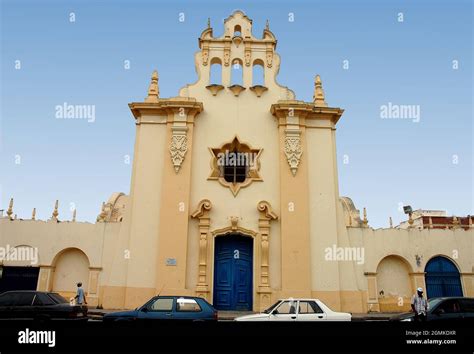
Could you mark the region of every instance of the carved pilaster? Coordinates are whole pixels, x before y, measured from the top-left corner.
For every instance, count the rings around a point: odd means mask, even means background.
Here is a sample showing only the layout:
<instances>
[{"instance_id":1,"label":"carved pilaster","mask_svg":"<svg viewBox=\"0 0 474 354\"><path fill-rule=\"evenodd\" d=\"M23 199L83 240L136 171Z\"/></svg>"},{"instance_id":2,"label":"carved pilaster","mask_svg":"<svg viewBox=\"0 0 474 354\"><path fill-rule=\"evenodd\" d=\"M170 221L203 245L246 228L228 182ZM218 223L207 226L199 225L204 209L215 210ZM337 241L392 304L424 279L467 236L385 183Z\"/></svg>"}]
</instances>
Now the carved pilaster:
<instances>
[{"instance_id":1,"label":"carved pilaster","mask_svg":"<svg viewBox=\"0 0 474 354\"><path fill-rule=\"evenodd\" d=\"M301 140L301 131L294 129L287 129L286 134L284 147L284 151L293 176L295 176L300 162L303 151Z\"/></svg>"},{"instance_id":2,"label":"carved pilaster","mask_svg":"<svg viewBox=\"0 0 474 354\"><path fill-rule=\"evenodd\" d=\"M230 57L231 45L231 41L226 41L224 45L224 66L229 66L230 64Z\"/></svg>"},{"instance_id":3,"label":"carved pilaster","mask_svg":"<svg viewBox=\"0 0 474 354\"><path fill-rule=\"evenodd\" d=\"M198 277L198 283L196 289L196 295L204 298L209 301L209 288L207 276L207 259L208 237L209 233L210 223L209 211L211 210L212 206L211 202L205 198L199 203L198 207L191 217L199 219L199 230L200 234L199 247L199 254Z\"/></svg>"},{"instance_id":4,"label":"carved pilaster","mask_svg":"<svg viewBox=\"0 0 474 354\"><path fill-rule=\"evenodd\" d=\"M209 46L208 44L204 44L202 50L202 63L205 67L206 66L208 65L209 53Z\"/></svg>"},{"instance_id":5,"label":"carved pilaster","mask_svg":"<svg viewBox=\"0 0 474 354\"><path fill-rule=\"evenodd\" d=\"M246 66L250 66L251 64L251 46L250 42L245 42L245 49L244 54L245 64Z\"/></svg>"},{"instance_id":6,"label":"carved pilaster","mask_svg":"<svg viewBox=\"0 0 474 354\"><path fill-rule=\"evenodd\" d=\"M172 126L172 135L169 149L171 157L172 162L176 173L178 173L182 163L183 162L188 148L187 143L187 136L186 134L188 129L184 126Z\"/></svg>"},{"instance_id":7,"label":"carved pilaster","mask_svg":"<svg viewBox=\"0 0 474 354\"><path fill-rule=\"evenodd\" d=\"M271 46L267 46L266 51L266 57L267 67L270 68L272 67L273 63L273 47Z\"/></svg>"},{"instance_id":8,"label":"carved pilaster","mask_svg":"<svg viewBox=\"0 0 474 354\"><path fill-rule=\"evenodd\" d=\"M277 220L278 217L271 207L269 203L265 201L260 201L257 206L260 215L259 218L259 232L261 239L261 252L260 275L258 291L259 295L259 303L260 309L265 308L270 304L271 298L271 290L269 280L269 246L270 226L271 220Z\"/></svg>"}]
</instances>

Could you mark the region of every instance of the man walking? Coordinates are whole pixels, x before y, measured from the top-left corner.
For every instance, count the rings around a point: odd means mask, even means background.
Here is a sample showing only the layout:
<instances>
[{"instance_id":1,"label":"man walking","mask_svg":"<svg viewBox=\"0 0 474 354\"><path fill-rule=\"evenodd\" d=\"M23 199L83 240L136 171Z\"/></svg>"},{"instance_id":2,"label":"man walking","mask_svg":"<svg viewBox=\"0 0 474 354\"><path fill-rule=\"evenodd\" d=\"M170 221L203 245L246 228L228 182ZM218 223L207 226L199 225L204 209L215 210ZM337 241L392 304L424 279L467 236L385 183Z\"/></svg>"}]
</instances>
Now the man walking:
<instances>
[{"instance_id":1,"label":"man walking","mask_svg":"<svg viewBox=\"0 0 474 354\"><path fill-rule=\"evenodd\" d=\"M428 305L427 301L423 296L423 290L420 286L418 289L417 287L417 294L413 295L411 303L411 307L414 313L415 313L415 317L414 319L415 321L420 322L426 321L426 316L428 309Z\"/></svg>"},{"instance_id":2,"label":"man walking","mask_svg":"<svg viewBox=\"0 0 474 354\"><path fill-rule=\"evenodd\" d=\"M82 287L82 283L80 282L78 283L77 284L77 292L75 297L76 301L76 304L84 308L84 313L87 314L87 306L83 306L86 305L87 305L87 303L84 291Z\"/></svg>"}]
</instances>

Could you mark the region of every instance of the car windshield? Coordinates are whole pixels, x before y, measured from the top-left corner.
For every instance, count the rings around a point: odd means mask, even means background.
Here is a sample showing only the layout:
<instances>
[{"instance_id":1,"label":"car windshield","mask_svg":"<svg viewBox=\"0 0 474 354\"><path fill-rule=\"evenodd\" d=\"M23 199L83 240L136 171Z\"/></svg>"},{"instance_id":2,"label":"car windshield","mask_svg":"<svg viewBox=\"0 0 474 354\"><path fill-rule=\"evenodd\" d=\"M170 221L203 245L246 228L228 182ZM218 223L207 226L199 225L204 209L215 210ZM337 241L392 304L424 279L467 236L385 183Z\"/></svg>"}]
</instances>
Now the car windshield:
<instances>
[{"instance_id":1,"label":"car windshield","mask_svg":"<svg viewBox=\"0 0 474 354\"><path fill-rule=\"evenodd\" d=\"M65 298L60 295L56 293L48 293L48 296L53 299L56 303L60 304L65 303L69 303L69 301L65 299Z\"/></svg>"},{"instance_id":2,"label":"car windshield","mask_svg":"<svg viewBox=\"0 0 474 354\"><path fill-rule=\"evenodd\" d=\"M281 301L280 300L278 301L265 310L264 309L264 313L268 314L272 312L273 310Z\"/></svg>"}]
</instances>

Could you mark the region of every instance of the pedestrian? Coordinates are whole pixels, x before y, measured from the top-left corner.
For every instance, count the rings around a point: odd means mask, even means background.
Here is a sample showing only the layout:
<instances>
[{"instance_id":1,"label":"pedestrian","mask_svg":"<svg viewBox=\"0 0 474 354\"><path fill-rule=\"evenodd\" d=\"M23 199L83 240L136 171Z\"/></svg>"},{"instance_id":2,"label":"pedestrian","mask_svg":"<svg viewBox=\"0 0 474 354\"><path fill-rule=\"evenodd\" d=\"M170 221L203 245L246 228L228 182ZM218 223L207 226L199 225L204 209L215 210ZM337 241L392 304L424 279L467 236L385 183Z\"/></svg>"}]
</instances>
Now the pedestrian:
<instances>
[{"instance_id":1,"label":"pedestrian","mask_svg":"<svg viewBox=\"0 0 474 354\"><path fill-rule=\"evenodd\" d=\"M414 320L418 322L422 322L427 320L426 319L428 308L428 304L427 300L423 297L423 290L420 286L418 289L417 287L417 294L413 295L411 303L411 307L414 313L415 313L415 317Z\"/></svg>"},{"instance_id":2,"label":"pedestrian","mask_svg":"<svg viewBox=\"0 0 474 354\"><path fill-rule=\"evenodd\" d=\"M85 315L87 312L87 306L83 306L88 304L87 303L87 302L84 291L82 287L82 283L78 281L77 286L77 292L75 297L76 301L76 304L82 307L83 308Z\"/></svg>"}]
</instances>

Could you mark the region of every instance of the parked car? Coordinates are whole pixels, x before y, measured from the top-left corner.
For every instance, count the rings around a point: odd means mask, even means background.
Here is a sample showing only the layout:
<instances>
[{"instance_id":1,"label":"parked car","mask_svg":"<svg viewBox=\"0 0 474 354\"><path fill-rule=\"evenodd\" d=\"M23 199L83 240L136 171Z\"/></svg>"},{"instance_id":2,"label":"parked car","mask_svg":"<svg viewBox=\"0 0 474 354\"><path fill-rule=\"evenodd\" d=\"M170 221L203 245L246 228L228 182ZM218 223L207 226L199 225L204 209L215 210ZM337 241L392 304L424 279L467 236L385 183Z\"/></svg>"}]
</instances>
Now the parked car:
<instances>
[{"instance_id":1,"label":"parked car","mask_svg":"<svg viewBox=\"0 0 474 354\"><path fill-rule=\"evenodd\" d=\"M22 319L45 320L62 320L66 319L83 320L87 320L87 309L80 306L71 306L69 301L57 293L34 291L8 291L0 294L0 319Z\"/></svg>"},{"instance_id":2,"label":"parked car","mask_svg":"<svg viewBox=\"0 0 474 354\"><path fill-rule=\"evenodd\" d=\"M459 321L474 322L474 298L460 297L441 297L437 298L432 298L428 300L428 309L426 319L428 321L439 321L454 320ZM407 322L414 321L414 312L408 312L392 317L390 321L402 321Z\"/></svg>"},{"instance_id":3,"label":"parked car","mask_svg":"<svg viewBox=\"0 0 474 354\"><path fill-rule=\"evenodd\" d=\"M111 313L104 315L103 322L124 321L137 321L170 320L193 321L217 321L217 310L204 299L199 297L179 296L155 296L142 306L132 311L124 311Z\"/></svg>"},{"instance_id":4,"label":"parked car","mask_svg":"<svg viewBox=\"0 0 474 354\"><path fill-rule=\"evenodd\" d=\"M317 299L283 299L276 302L262 313L258 314L242 316L235 318L235 321L351 321L352 314L333 311L321 301Z\"/></svg>"}]
</instances>

